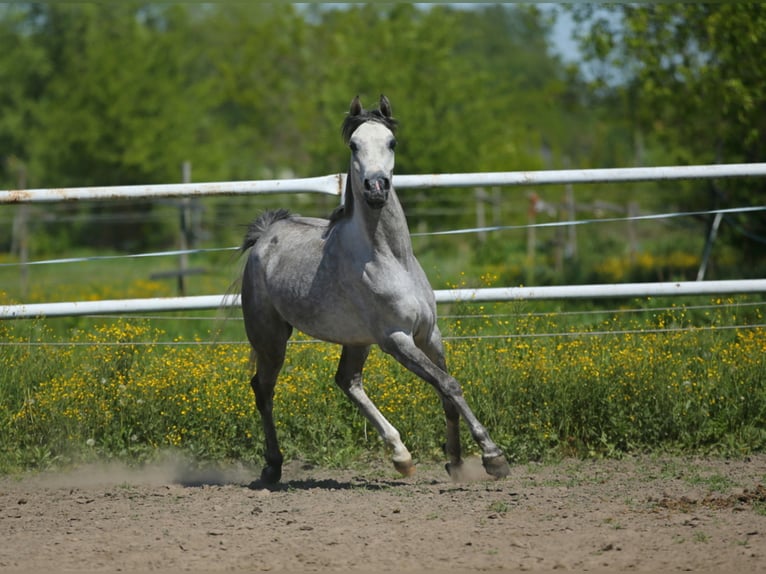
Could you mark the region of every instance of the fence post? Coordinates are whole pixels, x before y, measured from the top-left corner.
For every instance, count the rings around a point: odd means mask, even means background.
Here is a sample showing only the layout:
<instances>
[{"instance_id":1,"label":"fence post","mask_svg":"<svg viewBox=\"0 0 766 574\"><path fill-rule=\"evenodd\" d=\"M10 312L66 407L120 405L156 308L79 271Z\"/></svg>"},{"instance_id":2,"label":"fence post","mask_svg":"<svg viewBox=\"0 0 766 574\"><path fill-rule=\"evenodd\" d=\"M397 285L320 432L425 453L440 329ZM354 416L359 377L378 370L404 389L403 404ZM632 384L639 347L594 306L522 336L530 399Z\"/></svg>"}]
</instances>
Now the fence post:
<instances>
[{"instance_id":1,"label":"fence post","mask_svg":"<svg viewBox=\"0 0 766 574\"><path fill-rule=\"evenodd\" d=\"M23 204L18 206L14 219L12 229L11 253L18 253L20 268L20 290L22 299L26 299L28 294L29 273L28 262L29 258L28 225L30 204ZM26 165L18 161L18 189L22 190L26 189L27 177Z\"/></svg>"},{"instance_id":2,"label":"fence post","mask_svg":"<svg viewBox=\"0 0 766 574\"><path fill-rule=\"evenodd\" d=\"M723 215L719 210L715 215L710 227L703 253L702 259L696 278L697 281L702 281L704 278L714 242L723 216Z\"/></svg>"},{"instance_id":3,"label":"fence post","mask_svg":"<svg viewBox=\"0 0 766 574\"><path fill-rule=\"evenodd\" d=\"M484 229L486 226L486 218L485 203L488 199L488 195L483 188L475 188L476 212L476 227L480 230L477 234L480 243L484 243L487 238L487 233Z\"/></svg>"},{"instance_id":4,"label":"fence post","mask_svg":"<svg viewBox=\"0 0 766 574\"><path fill-rule=\"evenodd\" d=\"M574 223L567 227L567 240L565 254L565 259L574 259L577 255L577 227ZM576 221L576 208L573 188L572 184L567 184L565 189L566 191L566 197L565 201L568 220L572 222Z\"/></svg>"},{"instance_id":5,"label":"fence post","mask_svg":"<svg viewBox=\"0 0 766 574\"><path fill-rule=\"evenodd\" d=\"M181 252L179 257L178 292L180 296L186 296L186 291L185 279L188 269L188 253L185 252L189 249L191 209L191 199L187 197L181 199L179 206L180 223L179 246ZM191 164L188 160L183 162L182 167L182 182L186 184L191 183Z\"/></svg>"},{"instance_id":6,"label":"fence post","mask_svg":"<svg viewBox=\"0 0 766 574\"><path fill-rule=\"evenodd\" d=\"M539 197L534 191L527 194L529 199L527 216L528 224L527 230L526 283L528 285L534 285L535 267L536 241L536 215L539 201Z\"/></svg>"},{"instance_id":7,"label":"fence post","mask_svg":"<svg viewBox=\"0 0 766 574\"><path fill-rule=\"evenodd\" d=\"M629 259L631 266L635 265L637 256L639 250L637 236L635 218L640 215L640 209L638 203L634 201L630 201L627 206L627 215L628 219L627 224L627 230L629 245Z\"/></svg>"}]
</instances>

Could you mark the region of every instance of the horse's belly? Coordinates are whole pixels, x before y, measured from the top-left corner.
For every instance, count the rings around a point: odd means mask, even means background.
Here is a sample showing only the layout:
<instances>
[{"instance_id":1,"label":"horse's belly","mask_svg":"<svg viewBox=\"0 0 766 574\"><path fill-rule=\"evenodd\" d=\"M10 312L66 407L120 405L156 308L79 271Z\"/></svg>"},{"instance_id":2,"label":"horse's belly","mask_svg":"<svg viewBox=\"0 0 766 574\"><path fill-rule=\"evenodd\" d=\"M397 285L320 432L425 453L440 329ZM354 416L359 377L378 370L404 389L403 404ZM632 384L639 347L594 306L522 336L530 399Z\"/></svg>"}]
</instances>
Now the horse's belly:
<instances>
[{"instance_id":1,"label":"horse's belly","mask_svg":"<svg viewBox=\"0 0 766 574\"><path fill-rule=\"evenodd\" d=\"M342 301L337 298L333 301L325 301L317 305L309 298L293 300L277 307L280 313L293 327L310 336L322 340L347 345L370 345L377 342L371 330L368 320L360 315L357 309L346 301Z\"/></svg>"}]
</instances>

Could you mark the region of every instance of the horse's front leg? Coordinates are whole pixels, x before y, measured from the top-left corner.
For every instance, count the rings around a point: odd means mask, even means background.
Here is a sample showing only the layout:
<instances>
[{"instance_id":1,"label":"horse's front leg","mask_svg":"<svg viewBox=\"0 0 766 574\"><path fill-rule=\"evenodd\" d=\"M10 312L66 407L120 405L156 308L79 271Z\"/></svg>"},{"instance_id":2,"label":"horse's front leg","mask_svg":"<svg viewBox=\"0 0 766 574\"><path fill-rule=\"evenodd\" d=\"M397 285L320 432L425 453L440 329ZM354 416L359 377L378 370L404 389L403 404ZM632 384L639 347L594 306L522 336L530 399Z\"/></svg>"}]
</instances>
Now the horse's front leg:
<instances>
[{"instance_id":1,"label":"horse's front leg","mask_svg":"<svg viewBox=\"0 0 766 574\"><path fill-rule=\"evenodd\" d=\"M463 418L468 426L472 436L482 450L482 461L486 471L491 475L497 478L507 477L510 471L508 464L500 448L493 442L484 426L478 421L465 400L459 382L438 366L416 345L412 336L400 331L391 334L380 345L383 350L390 354L408 369L434 386L441 396L451 403Z\"/></svg>"},{"instance_id":2,"label":"horse's front leg","mask_svg":"<svg viewBox=\"0 0 766 574\"><path fill-rule=\"evenodd\" d=\"M362 382L362 370L370 350L369 346L344 346L335 379L337 384L375 428L387 446L391 448L393 452L392 460L396 469L405 476L411 475L415 470L410 453L402 442L399 433L382 414L365 393Z\"/></svg>"}]
</instances>

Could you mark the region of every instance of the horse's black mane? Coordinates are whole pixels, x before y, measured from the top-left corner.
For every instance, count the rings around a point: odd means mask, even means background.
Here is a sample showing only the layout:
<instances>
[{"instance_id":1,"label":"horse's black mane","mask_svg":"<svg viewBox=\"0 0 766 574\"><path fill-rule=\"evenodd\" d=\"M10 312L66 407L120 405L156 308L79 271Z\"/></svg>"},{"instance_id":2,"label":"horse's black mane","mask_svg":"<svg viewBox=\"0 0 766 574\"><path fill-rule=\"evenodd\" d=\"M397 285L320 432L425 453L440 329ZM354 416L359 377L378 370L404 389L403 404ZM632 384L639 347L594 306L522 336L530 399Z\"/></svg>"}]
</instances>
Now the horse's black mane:
<instances>
[{"instance_id":1,"label":"horse's black mane","mask_svg":"<svg viewBox=\"0 0 766 574\"><path fill-rule=\"evenodd\" d=\"M326 237L330 230L334 227L336 223L345 217L351 215L351 211L353 204L353 197L350 185L350 178L347 178L344 194L344 202L334 209L328 218L328 228L324 235Z\"/></svg>"},{"instance_id":2,"label":"horse's black mane","mask_svg":"<svg viewBox=\"0 0 766 574\"><path fill-rule=\"evenodd\" d=\"M348 144L351 137L358 127L367 122L371 121L380 123L384 125L393 132L395 132L398 122L392 117L384 115L378 108L374 110L364 110L360 113L355 115L348 114L344 119L341 130L344 142Z\"/></svg>"}]
</instances>

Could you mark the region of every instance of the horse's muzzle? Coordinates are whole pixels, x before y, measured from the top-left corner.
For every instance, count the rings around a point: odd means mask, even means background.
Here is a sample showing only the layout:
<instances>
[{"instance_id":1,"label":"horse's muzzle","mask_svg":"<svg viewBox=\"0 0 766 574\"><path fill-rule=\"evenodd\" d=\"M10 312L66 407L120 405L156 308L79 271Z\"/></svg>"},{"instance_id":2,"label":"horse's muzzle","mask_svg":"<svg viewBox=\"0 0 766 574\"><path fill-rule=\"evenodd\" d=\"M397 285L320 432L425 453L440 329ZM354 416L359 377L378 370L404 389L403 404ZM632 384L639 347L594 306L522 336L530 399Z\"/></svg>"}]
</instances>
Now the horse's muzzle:
<instances>
[{"instance_id":1,"label":"horse's muzzle","mask_svg":"<svg viewBox=\"0 0 766 574\"><path fill-rule=\"evenodd\" d=\"M364 194L367 205L374 209L380 209L387 201L391 187L391 182L390 178L383 176L378 176L364 179L364 186L365 190Z\"/></svg>"}]
</instances>

